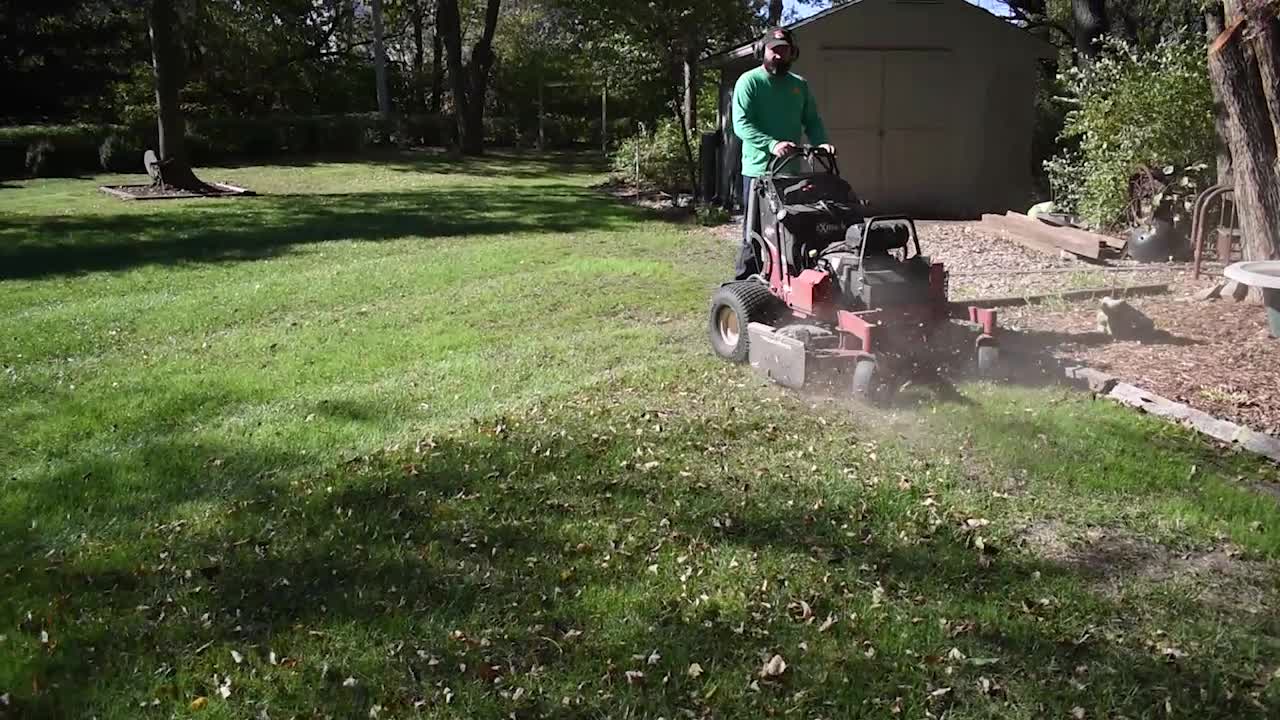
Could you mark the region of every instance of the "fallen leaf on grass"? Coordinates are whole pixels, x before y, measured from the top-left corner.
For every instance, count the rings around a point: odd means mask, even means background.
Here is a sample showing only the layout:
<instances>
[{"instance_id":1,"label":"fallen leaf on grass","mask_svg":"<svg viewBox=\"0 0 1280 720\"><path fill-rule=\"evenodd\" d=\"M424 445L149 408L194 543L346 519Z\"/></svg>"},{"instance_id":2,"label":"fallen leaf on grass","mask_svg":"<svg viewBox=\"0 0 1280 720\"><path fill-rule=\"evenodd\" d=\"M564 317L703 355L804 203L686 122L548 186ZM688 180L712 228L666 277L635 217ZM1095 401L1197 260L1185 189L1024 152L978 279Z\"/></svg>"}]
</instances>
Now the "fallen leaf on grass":
<instances>
[{"instance_id":1,"label":"fallen leaf on grass","mask_svg":"<svg viewBox=\"0 0 1280 720\"><path fill-rule=\"evenodd\" d=\"M645 677L644 673L640 671L626 671L624 675L628 683L634 685L642 682Z\"/></svg>"},{"instance_id":2,"label":"fallen leaf on grass","mask_svg":"<svg viewBox=\"0 0 1280 720\"><path fill-rule=\"evenodd\" d=\"M242 664L244 657L238 652L232 649L231 654L233 661L237 664Z\"/></svg>"},{"instance_id":3,"label":"fallen leaf on grass","mask_svg":"<svg viewBox=\"0 0 1280 720\"><path fill-rule=\"evenodd\" d=\"M189 706L192 711L199 711L205 708L208 703L207 697L201 696L194 699Z\"/></svg>"},{"instance_id":4,"label":"fallen leaf on grass","mask_svg":"<svg viewBox=\"0 0 1280 720\"><path fill-rule=\"evenodd\" d=\"M687 670L687 674L691 677L696 679L702 675L704 671L700 664L696 663L692 663Z\"/></svg>"},{"instance_id":5,"label":"fallen leaf on grass","mask_svg":"<svg viewBox=\"0 0 1280 720\"><path fill-rule=\"evenodd\" d=\"M807 622L811 621L813 617L813 613L811 608L807 602L802 600L791 603L788 608L799 622Z\"/></svg>"},{"instance_id":6,"label":"fallen leaf on grass","mask_svg":"<svg viewBox=\"0 0 1280 720\"><path fill-rule=\"evenodd\" d=\"M827 631L838 622L838 618L833 615L829 615L819 628L820 633Z\"/></svg>"},{"instance_id":7,"label":"fallen leaf on grass","mask_svg":"<svg viewBox=\"0 0 1280 720\"><path fill-rule=\"evenodd\" d=\"M1186 657L1188 654L1175 647L1166 647L1160 652L1170 661Z\"/></svg>"},{"instance_id":8,"label":"fallen leaf on grass","mask_svg":"<svg viewBox=\"0 0 1280 720\"><path fill-rule=\"evenodd\" d=\"M931 698L936 698L941 697L948 694L952 691L952 687L945 687L933 691L929 694Z\"/></svg>"},{"instance_id":9,"label":"fallen leaf on grass","mask_svg":"<svg viewBox=\"0 0 1280 720\"><path fill-rule=\"evenodd\" d=\"M779 655L775 654L763 667L760 673L760 677L765 678L770 678L779 677L785 673L787 666L784 659Z\"/></svg>"},{"instance_id":10,"label":"fallen leaf on grass","mask_svg":"<svg viewBox=\"0 0 1280 720\"><path fill-rule=\"evenodd\" d=\"M984 677L980 677L978 683L979 688L983 694L989 696L995 696L1000 694L1004 691L1002 687L988 678Z\"/></svg>"},{"instance_id":11,"label":"fallen leaf on grass","mask_svg":"<svg viewBox=\"0 0 1280 720\"><path fill-rule=\"evenodd\" d=\"M1076 720L1083 720L1086 716L1086 711L1082 708L1077 706L1072 709L1072 717Z\"/></svg>"}]
</instances>

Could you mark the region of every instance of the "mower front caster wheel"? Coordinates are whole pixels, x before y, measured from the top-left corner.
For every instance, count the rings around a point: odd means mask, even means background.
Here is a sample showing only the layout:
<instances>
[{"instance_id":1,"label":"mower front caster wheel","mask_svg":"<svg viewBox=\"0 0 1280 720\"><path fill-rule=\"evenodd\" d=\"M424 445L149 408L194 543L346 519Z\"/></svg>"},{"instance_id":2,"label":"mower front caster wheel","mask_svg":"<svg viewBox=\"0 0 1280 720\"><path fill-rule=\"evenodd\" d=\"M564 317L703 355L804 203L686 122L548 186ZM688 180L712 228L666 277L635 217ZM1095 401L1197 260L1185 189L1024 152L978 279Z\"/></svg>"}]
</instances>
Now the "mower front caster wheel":
<instances>
[{"instance_id":1,"label":"mower front caster wheel","mask_svg":"<svg viewBox=\"0 0 1280 720\"><path fill-rule=\"evenodd\" d=\"M998 376L1000 369L1000 354L999 347L994 345L984 345L977 348L977 367L980 377L989 379Z\"/></svg>"},{"instance_id":2,"label":"mower front caster wheel","mask_svg":"<svg viewBox=\"0 0 1280 720\"><path fill-rule=\"evenodd\" d=\"M719 357L737 363L747 362L749 355L749 339L748 326L752 323L770 323L776 318L778 301L763 284L755 281L741 281L726 285L717 290L712 298L708 321L708 334L713 349Z\"/></svg>"},{"instance_id":3,"label":"mower front caster wheel","mask_svg":"<svg viewBox=\"0 0 1280 720\"><path fill-rule=\"evenodd\" d=\"M855 397L865 400L870 400L874 398L879 380L877 364L874 360L866 359L857 361L854 368L852 383L852 392Z\"/></svg>"}]
</instances>

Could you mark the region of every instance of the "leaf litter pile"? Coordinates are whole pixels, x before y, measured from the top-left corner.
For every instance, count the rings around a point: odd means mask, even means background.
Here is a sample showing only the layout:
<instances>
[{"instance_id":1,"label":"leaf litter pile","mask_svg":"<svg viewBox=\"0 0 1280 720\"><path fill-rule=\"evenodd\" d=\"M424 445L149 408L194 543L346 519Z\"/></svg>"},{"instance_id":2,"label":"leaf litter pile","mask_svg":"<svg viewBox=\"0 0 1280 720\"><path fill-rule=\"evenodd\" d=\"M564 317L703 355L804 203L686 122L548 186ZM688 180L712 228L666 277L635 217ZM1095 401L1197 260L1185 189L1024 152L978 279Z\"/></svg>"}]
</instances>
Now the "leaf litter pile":
<instances>
[{"instance_id":1,"label":"leaf litter pile","mask_svg":"<svg viewBox=\"0 0 1280 720\"><path fill-rule=\"evenodd\" d=\"M1070 568L1014 550L998 511L968 506L960 467L880 439L840 416L801 418L806 408L792 398L738 389L729 370L690 385L588 394L340 462L319 477L265 478L206 513L133 525L129 517L96 532L39 541L35 526L6 538L4 617L20 619L0 629L1 717L706 717L1263 717L1280 697L1274 675L1280 665L1274 614L1228 620L1203 608L1156 604L1140 606L1089 591Z\"/></svg>"}]
</instances>

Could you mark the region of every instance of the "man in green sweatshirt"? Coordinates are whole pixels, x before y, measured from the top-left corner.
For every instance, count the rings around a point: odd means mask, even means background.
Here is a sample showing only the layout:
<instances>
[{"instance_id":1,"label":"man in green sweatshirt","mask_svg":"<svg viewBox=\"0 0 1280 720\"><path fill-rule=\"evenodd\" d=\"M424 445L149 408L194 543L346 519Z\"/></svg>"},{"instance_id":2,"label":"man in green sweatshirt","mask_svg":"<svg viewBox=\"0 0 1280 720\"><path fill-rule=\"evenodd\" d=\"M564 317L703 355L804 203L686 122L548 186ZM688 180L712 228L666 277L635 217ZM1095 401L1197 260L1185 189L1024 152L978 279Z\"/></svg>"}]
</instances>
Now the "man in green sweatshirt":
<instances>
[{"instance_id":1,"label":"man in green sweatshirt","mask_svg":"<svg viewBox=\"0 0 1280 720\"><path fill-rule=\"evenodd\" d=\"M764 173L770 156L782 157L793 151L806 134L810 144L821 146L834 154L818 111L816 101L807 80L789 71L798 51L791 32L782 28L771 28L762 37L762 65L741 75L735 85L732 101L733 130L742 141L743 204L747 210L756 179ZM742 281L761 271L761 263L747 233L751 219L748 211L744 216L743 240L736 267L736 278Z\"/></svg>"}]
</instances>

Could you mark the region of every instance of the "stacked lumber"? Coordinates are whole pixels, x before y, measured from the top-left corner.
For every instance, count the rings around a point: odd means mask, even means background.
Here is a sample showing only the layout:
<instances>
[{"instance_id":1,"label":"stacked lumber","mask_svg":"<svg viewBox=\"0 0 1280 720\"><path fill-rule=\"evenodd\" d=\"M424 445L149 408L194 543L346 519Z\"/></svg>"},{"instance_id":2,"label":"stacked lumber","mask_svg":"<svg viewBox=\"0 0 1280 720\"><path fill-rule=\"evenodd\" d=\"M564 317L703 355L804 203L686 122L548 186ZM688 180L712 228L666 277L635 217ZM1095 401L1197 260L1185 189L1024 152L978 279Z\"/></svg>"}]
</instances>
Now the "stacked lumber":
<instances>
[{"instance_id":1,"label":"stacked lumber","mask_svg":"<svg viewBox=\"0 0 1280 720\"><path fill-rule=\"evenodd\" d=\"M1013 211L1003 215L987 214L983 216L982 223L987 229L998 232L1032 250L1057 257L1065 252L1090 260L1097 260L1102 256L1103 248L1124 249L1125 241L1077 228L1050 224Z\"/></svg>"}]
</instances>

